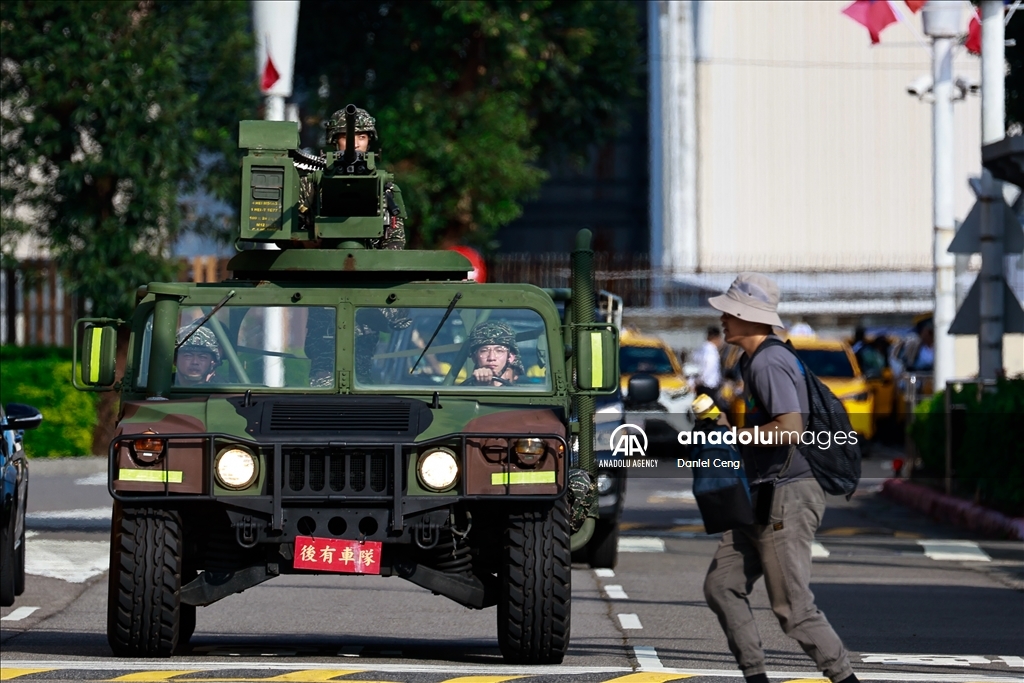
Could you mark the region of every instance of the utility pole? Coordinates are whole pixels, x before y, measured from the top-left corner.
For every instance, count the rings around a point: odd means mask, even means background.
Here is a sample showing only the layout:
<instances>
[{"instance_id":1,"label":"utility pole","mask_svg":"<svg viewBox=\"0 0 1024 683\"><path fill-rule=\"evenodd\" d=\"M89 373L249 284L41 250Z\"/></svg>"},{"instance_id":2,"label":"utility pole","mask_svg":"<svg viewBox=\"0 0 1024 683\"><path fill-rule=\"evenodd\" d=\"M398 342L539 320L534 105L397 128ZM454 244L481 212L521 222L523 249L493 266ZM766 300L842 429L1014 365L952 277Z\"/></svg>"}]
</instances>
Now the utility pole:
<instances>
[{"instance_id":1,"label":"utility pole","mask_svg":"<svg viewBox=\"0 0 1024 683\"><path fill-rule=\"evenodd\" d=\"M982 191L979 200L983 203L979 228L982 262L980 275L980 326L978 332L979 366L979 380L995 379L1003 372L1004 298L1004 215L1005 206L1002 196L1002 183L994 178L988 169L982 168ZM1005 118L1004 11L1002 0L985 0L981 3L982 25L982 144L987 145L1005 138Z\"/></svg>"},{"instance_id":2,"label":"utility pole","mask_svg":"<svg viewBox=\"0 0 1024 683\"><path fill-rule=\"evenodd\" d=\"M953 378L955 364L954 341L948 330L956 314L955 286L955 256L947 252L954 235L954 197L955 193L954 170L952 48L961 28L962 0L930 0L923 9L924 31L932 40L933 112L933 223L934 293L934 386L936 391L944 389L947 381Z\"/></svg>"}]
</instances>

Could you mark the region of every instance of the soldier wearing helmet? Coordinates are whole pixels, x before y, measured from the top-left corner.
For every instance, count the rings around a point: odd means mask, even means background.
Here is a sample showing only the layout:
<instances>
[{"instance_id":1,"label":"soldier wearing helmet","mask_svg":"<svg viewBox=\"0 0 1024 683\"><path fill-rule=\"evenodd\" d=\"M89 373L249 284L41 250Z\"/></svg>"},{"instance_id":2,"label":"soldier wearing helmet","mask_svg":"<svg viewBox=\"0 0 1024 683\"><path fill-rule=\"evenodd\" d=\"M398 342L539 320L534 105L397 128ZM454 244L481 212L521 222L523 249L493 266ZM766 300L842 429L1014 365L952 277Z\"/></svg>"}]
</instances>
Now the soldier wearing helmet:
<instances>
[{"instance_id":1,"label":"soldier wearing helmet","mask_svg":"<svg viewBox=\"0 0 1024 683\"><path fill-rule=\"evenodd\" d=\"M372 248L403 250L406 242L404 227L406 211L400 188L395 184L390 182L388 189L399 210L398 216L392 216L383 237L373 241ZM375 120L365 109L357 108L355 115L355 133L354 137L356 152L363 154L370 152L380 153L380 149ZM346 151L346 118L345 109L339 109L326 122L326 142L340 152ZM308 220L312 220L311 212L316 191L313 179L309 176L303 176L300 180L300 198L299 212Z\"/></svg>"},{"instance_id":2,"label":"soldier wearing helmet","mask_svg":"<svg viewBox=\"0 0 1024 683\"><path fill-rule=\"evenodd\" d=\"M516 340L516 333L509 323L496 321L492 322L488 321L475 326L469 337L470 356L475 366L472 376L463 383L464 386L494 386L513 385L520 376L525 374Z\"/></svg>"},{"instance_id":3,"label":"soldier wearing helmet","mask_svg":"<svg viewBox=\"0 0 1024 683\"><path fill-rule=\"evenodd\" d=\"M176 341L177 345L175 360L176 369L175 384L182 386L189 386L209 383L212 378L221 359L219 345L213 332L205 327L195 329L193 325L187 325L178 329Z\"/></svg>"}]
</instances>

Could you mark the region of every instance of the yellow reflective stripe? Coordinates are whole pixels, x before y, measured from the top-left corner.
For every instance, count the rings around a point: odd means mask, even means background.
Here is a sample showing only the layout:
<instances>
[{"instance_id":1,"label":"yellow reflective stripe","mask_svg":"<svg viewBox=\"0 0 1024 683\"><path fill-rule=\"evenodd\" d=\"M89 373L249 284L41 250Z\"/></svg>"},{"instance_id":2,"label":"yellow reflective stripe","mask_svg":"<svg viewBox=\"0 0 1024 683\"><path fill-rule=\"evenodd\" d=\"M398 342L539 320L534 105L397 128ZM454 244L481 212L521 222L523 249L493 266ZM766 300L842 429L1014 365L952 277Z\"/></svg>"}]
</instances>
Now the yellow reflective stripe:
<instances>
[{"instance_id":1,"label":"yellow reflective stripe","mask_svg":"<svg viewBox=\"0 0 1024 683\"><path fill-rule=\"evenodd\" d=\"M99 375L103 328L93 326L91 330L92 341L90 359L89 377L88 381L95 384L99 382Z\"/></svg>"},{"instance_id":2,"label":"yellow reflective stripe","mask_svg":"<svg viewBox=\"0 0 1024 683\"><path fill-rule=\"evenodd\" d=\"M52 671L55 669L29 668L9 668L5 667L0 669L0 681L5 681L12 680L19 677L39 673Z\"/></svg>"},{"instance_id":3,"label":"yellow reflective stripe","mask_svg":"<svg viewBox=\"0 0 1024 683\"><path fill-rule=\"evenodd\" d=\"M603 683L666 683L670 681L696 677L696 674L665 673L659 672L638 672L610 679Z\"/></svg>"},{"instance_id":4,"label":"yellow reflective stripe","mask_svg":"<svg viewBox=\"0 0 1024 683\"><path fill-rule=\"evenodd\" d=\"M183 471L144 470L136 469L127 469L123 468L119 470L118 480L123 481L146 482L165 483L182 483Z\"/></svg>"},{"instance_id":5,"label":"yellow reflective stripe","mask_svg":"<svg viewBox=\"0 0 1024 683\"><path fill-rule=\"evenodd\" d=\"M447 679L440 683L500 683L504 681L512 680L527 677L522 675L502 676L479 675L477 676L465 676Z\"/></svg>"},{"instance_id":6,"label":"yellow reflective stripe","mask_svg":"<svg viewBox=\"0 0 1024 683\"><path fill-rule=\"evenodd\" d=\"M591 342L591 388L599 388L604 385L603 378L603 346L601 332L590 332Z\"/></svg>"},{"instance_id":7,"label":"yellow reflective stripe","mask_svg":"<svg viewBox=\"0 0 1024 683\"><path fill-rule=\"evenodd\" d=\"M538 484L552 484L556 483L556 473L553 471L534 471L532 472L492 473L491 478L492 485Z\"/></svg>"}]
</instances>

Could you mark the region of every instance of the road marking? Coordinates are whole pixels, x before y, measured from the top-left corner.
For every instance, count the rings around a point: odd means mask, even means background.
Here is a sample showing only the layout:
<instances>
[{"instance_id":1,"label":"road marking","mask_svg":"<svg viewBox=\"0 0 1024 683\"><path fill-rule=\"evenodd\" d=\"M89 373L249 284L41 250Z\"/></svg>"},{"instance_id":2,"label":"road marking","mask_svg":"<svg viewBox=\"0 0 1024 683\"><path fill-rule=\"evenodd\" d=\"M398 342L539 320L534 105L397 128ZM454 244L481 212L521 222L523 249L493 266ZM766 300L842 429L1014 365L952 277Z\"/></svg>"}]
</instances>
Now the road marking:
<instances>
[{"instance_id":1,"label":"road marking","mask_svg":"<svg viewBox=\"0 0 1024 683\"><path fill-rule=\"evenodd\" d=\"M620 537L618 543L618 552L665 552L665 543L663 539L654 537Z\"/></svg>"},{"instance_id":2,"label":"road marking","mask_svg":"<svg viewBox=\"0 0 1024 683\"><path fill-rule=\"evenodd\" d=\"M816 558L823 559L830 557L830 551L818 541L812 541L811 554L812 559Z\"/></svg>"},{"instance_id":3,"label":"road marking","mask_svg":"<svg viewBox=\"0 0 1024 683\"><path fill-rule=\"evenodd\" d=\"M51 668L20 668L0 667L0 681L8 681L22 676L53 671L55 670Z\"/></svg>"},{"instance_id":4,"label":"road marking","mask_svg":"<svg viewBox=\"0 0 1024 683\"><path fill-rule=\"evenodd\" d=\"M988 562L992 560L974 541L942 540L918 540L917 543L923 547L925 555L933 560L948 561L977 561Z\"/></svg>"},{"instance_id":5,"label":"road marking","mask_svg":"<svg viewBox=\"0 0 1024 683\"><path fill-rule=\"evenodd\" d=\"M521 675L516 676L466 676L447 679L440 683L500 683L504 681L526 677Z\"/></svg>"},{"instance_id":6,"label":"road marking","mask_svg":"<svg viewBox=\"0 0 1024 683\"><path fill-rule=\"evenodd\" d=\"M91 475L74 480L76 485L95 486L106 486L108 476L106 472L98 472Z\"/></svg>"},{"instance_id":7,"label":"road marking","mask_svg":"<svg viewBox=\"0 0 1024 683\"><path fill-rule=\"evenodd\" d=\"M638 616L635 614L618 614L617 617L623 629L640 630L643 628Z\"/></svg>"},{"instance_id":8,"label":"road marking","mask_svg":"<svg viewBox=\"0 0 1024 683\"><path fill-rule=\"evenodd\" d=\"M694 677L693 675L670 672L656 671L664 668L661 663L654 648L646 646L633 647L634 655L641 671L605 681L602 683L664 683L670 681Z\"/></svg>"},{"instance_id":9,"label":"road marking","mask_svg":"<svg viewBox=\"0 0 1024 683\"><path fill-rule=\"evenodd\" d=\"M632 650L640 670L656 670L665 669L654 647L646 646L634 646ZM666 674L640 673L635 673L613 679L605 683L621 682L640 683L659 683L662 681L671 679L654 678L658 676L663 676Z\"/></svg>"},{"instance_id":10,"label":"road marking","mask_svg":"<svg viewBox=\"0 0 1024 683\"><path fill-rule=\"evenodd\" d=\"M362 672L359 670L347 669L345 670L327 670L305 671L296 671L260 680L273 681L285 681L293 683L319 683L330 680L336 677Z\"/></svg>"},{"instance_id":11,"label":"road marking","mask_svg":"<svg viewBox=\"0 0 1024 683\"><path fill-rule=\"evenodd\" d=\"M27 521L44 520L92 520L111 519L112 511L111 507L104 507L100 508L78 509L30 512L26 514Z\"/></svg>"},{"instance_id":12,"label":"road marking","mask_svg":"<svg viewBox=\"0 0 1024 683\"><path fill-rule=\"evenodd\" d=\"M600 568L593 570L596 577L603 578L614 578L615 574L614 570L610 569L605 569Z\"/></svg>"},{"instance_id":13,"label":"road marking","mask_svg":"<svg viewBox=\"0 0 1024 683\"><path fill-rule=\"evenodd\" d=\"M416 664L402 663L368 665L357 668L359 672L386 672L396 674L420 673L450 675L461 671L471 675L465 678L485 678L482 674L491 673L502 680L518 677L618 674L623 677L635 672L629 667L544 665L538 666L494 664ZM4 661L0 674L0 682L27 675L55 671L74 671L97 672L122 671L148 672L159 671L160 662L135 661L119 659L100 659L85 661L61 661L57 669L50 660L18 660ZM918 683L1020 683L1020 677L978 672L965 672L958 674L894 672L875 671L858 673L858 678L863 681ZM736 669L662 668L653 647L633 647L638 663L651 662L645 673L676 674L675 678L705 676L742 681L742 674ZM258 660L253 661L187 662L203 672L238 671L295 672L296 664ZM770 680L799 679L814 676L815 672L767 671ZM309 663L303 671L314 672L337 665ZM176 683L213 683L213 678L178 679ZM266 679L251 677L224 680L261 682ZM338 679L335 683L350 683L345 679Z\"/></svg>"},{"instance_id":14,"label":"road marking","mask_svg":"<svg viewBox=\"0 0 1024 683\"><path fill-rule=\"evenodd\" d=\"M648 504L666 503L670 502L689 501L696 501L692 490L680 490L678 491L657 491L650 495L647 500Z\"/></svg>"},{"instance_id":15,"label":"road marking","mask_svg":"<svg viewBox=\"0 0 1024 683\"><path fill-rule=\"evenodd\" d=\"M156 683L169 680L174 677L195 673L201 670L191 669L193 670L160 670L137 672L123 675L109 680L120 682L151 683Z\"/></svg>"},{"instance_id":16,"label":"road marking","mask_svg":"<svg viewBox=\"0 0 1024 683\"><path fill-rule=\"evenodd\" d=\"M627 600L628 596L621 585L609 585L604 587L608 598L612 599Z\"/></svg>"},{"instance_id":17,"label":"road marking","mask_svg":"<svg viewBox=\"0 0 1024 683\"><path fill-rule=\"evenodd\" d=\"M21 606L16 608L6 616L0 618L0 621L19 621L28 617L40 608L38 607Z\"/></svg>"},{"instance_id":18,"label":"road marking","mask_svg":"<svg viewBox=\"0 0 1024 683\"><path fill-rule=\"evenodd\" d=\"M34 539L26 541L26 563L25 570L27 574L59 579L72 583L83 583L92 577L107 571L109 564L109 543L105 541L77 541Z\"/></svg>"},{"instance_id":19,"label":"road marking","mask_svg":"<svg viewBox=\"0 0 1024 683\"><path fill-rule=\"evenodd\" d=\"M872 654L866 653L861 655L861 662L868 663L937 666L969 666L973 664L991 664L990 660L983 656L967 655L925 655L903 654Z\"/></svg>"},{"instance_id":20,"label":"road marking","mask_svg":"<svg viewBox=\"0 0 1024 683\"><path fill-rule=\"evenodd\" d=\"M1004 662L1007 666L1012 667L1019 667L1024 668L1024 658L1017 656L1002 656L997 658Z\"/></svg>"}]
</instances>

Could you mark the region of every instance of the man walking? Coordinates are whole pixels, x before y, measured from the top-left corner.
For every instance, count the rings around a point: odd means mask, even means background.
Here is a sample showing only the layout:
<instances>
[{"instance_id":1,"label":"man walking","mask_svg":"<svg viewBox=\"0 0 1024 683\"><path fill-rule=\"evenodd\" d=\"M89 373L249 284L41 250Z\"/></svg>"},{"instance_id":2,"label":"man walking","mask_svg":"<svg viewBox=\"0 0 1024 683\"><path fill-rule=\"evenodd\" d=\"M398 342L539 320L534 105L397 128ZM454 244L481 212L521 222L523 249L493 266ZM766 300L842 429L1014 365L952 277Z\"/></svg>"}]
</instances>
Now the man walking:
<instances>
[{"instance_id":1,"label":"man walking","mask_svg":"<svg viewBox=\"0 0 1024 683\"><path fill-rule=\"evenodd\" d=\"M771 606L784 632L799 643L821 671L835 683L857 683L846 648L816 604L810 588L811 544L825 510L825 494L795 445L805 428L810 407L801 366L789 349L772 345L760 348L773 333L773 327L784 327L778 315L779 289L772 279L757 273L741 273L725 294L711 298L708 303L720 312L725 341L742 347L741 369L746 393L746 425L739 433L759 431L760 436L741 448L745 470L755 495L755 523L725 532L706 576L704 590L708 605L716 614L747 683L769 683L765 667L765 657L748 598L757 580L763 576Z\"/></svg>"}]
</instances>

